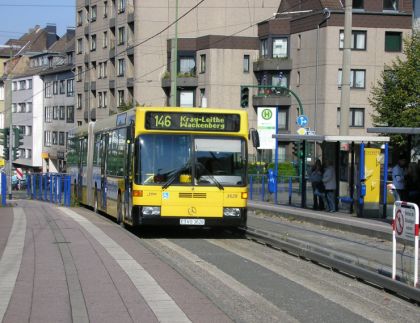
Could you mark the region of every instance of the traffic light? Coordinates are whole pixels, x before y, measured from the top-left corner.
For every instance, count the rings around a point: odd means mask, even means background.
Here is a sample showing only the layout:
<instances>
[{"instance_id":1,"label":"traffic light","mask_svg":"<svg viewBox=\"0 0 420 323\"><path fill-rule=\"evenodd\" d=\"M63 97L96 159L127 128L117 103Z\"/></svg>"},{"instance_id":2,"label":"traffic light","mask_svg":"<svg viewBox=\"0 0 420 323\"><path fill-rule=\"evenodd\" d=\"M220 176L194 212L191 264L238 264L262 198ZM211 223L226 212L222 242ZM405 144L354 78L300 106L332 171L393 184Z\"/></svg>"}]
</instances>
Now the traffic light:
<instances>
[{"instance_id":1,"label":"traffic light","mask_svg":"<svg viewBox=\"0 0 420 323\"><path fill-rule=\"evenodd\" d=\"M4 160L7 160L5 161L9 160L9 156L10 158L9 154L10 150L8 147L4 147L3 150L3 156Z\"/></svg>"},{"instance_id":2,"label":"traffic light","mask_svg":"<svg viewBox=\"0 0 420 323\"><path fill-rule=\"evenodd\" d=\"M0 129L0 145L2 145L4 147L8 147L9 145L9 137L10 131L9 133L9 128L3 128L5 129Z\"/></svg>"},{"instance_id":3,"label":"traffic light","mask_svg":"<svg viewBox=\"0 0 420 323\"><path fill-rule=\"evenodd\" d=\"M20 130L20 128L15 128L13 129L14 133L14 147L16 150L21 146L23 145L23 138L24 134L23 131Z\"/></svg>"},{"instance_id":4,"label":"traffic light","mask_svg":"<svg viewBox=\"0 0 420 323\"><path fill-rule=\"evenodd\" d=\"M298 147L298 143L296 142L291 143L293 144L292 148L293 152L293 154L296 158L298 156L298 152L299 148Z\"/></svg>"},{"instance_id":5,"label":"traffic light","mask_svg":"<svg viewBox=\"0 0 420 323\"><path fill-rule=\"evenodd\" d=\"M247 87L241 87L241 100L240 104L242 108L247 108L249 105L249 88Z\"/></svg>"}]
</instances>

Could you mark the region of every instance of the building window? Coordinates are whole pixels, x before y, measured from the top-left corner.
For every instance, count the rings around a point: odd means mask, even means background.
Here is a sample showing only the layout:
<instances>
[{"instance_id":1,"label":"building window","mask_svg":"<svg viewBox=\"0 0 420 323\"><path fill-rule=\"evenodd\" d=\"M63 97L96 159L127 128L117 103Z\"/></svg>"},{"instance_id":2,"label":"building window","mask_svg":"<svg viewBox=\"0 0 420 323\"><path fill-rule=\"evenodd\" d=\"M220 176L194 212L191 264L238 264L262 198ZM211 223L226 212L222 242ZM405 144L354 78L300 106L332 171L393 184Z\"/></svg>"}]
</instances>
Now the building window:
<instances>
[{"instance_id":1,"label":"building window","mask_svg":"<svg viewBox=\"0 0 420 323\"><path fill-rule=\"evenodd\" d=\"M67 96L69 96L69 97L74 95L74 79L68 79L67 82Z\"/></svg>"},{"instance_id":2,"label":"building window","mask_svg":"<svg viewBox=\"0 0 420 323\"><path fill-rule=\"evenodd\" d=\"M261 58L267 58L268 56L268 40L266 39L262 39L260 45L260 52Z\"/></svg>"},{"instance_id":3,"label":"building window","mask_svg":"<svg viewBox=\"0 0 420 323\"><path fill-rule=\"evenodd\" d=\"M44 115L44 119L46 123L50 123L52 122L51 113L51 107L49 106L45 106Z\"/></svg>"},{"instance_id":4,"label":"building window","mask_svg":"<svg viewBox=\"0 0 420 323\"><path fill-rule=\"evenodd\" d=\"M126 5L126 1L124 0L118 0L118 13L123 13L125 11Z\"/></svg>"},{"instance_id":5,"label":"building window","mask_svg":"<svg viewBox=\"0 0 420 323\"><path fill-rule=\"evenodd\" d=\"M12 105L12 113L16 113L17 109L17 105L18 104L14 103Z\"/></svg>"},{"instance_id":6,"label":"building window","mask_svg":"<svg viewBox=\"0 0 420 323\"><path fill-rule=\"evenodd\" d=\"M24 103L19 103L18 106L18 111L16 112L21 113L25 112L26 108L26 104Z\"/></svg>"},{"instance_id":7,"label":"building window","mask_svg":"<svg viewBox=\"0 0 420 323\"><path fill-rule=\"evenodd\" d=\"M103 94L103 108L106 108L107 106L107 91L104 91Z\"/></svg>"},{"instance_id":8,"label":"building window","mask_svg":"<svg viewBox=\"0 0 420 323\"><path fill-rule=\"evenodd\" d=\"M58 120L58 106L53 106L53 120Z\"/></svg>"},{"instance_id":9,"label":"building window","mask_svg":"<svg viewBox=\"0 0 420 323\"><path fill-rule=\"evenodd\" d=\"M288 130L288 110L280 109L278 111L278 129L281 130Z\"/></svg>"},{"instance_id":10,"label":"building window","mask_svg":"<svg viewBox=\"0 0 420 323\"><path fill-rule=\"evenodd\" d=\"M82 121L77 121L77 125L78 127L82 126Z\"/></svg>"},{"instance_id":11,"label":"building window","mask_svg":"<svg viewBox=\"0 0 420 323\"><path fill-rule=\"evenodd\" d=\"M32 102L27 102L26 105L26 113L31 113L32 111Z\"/></svg>"},{"instance_id":12,"label":"building window","mask_svg":"<svg viewBox=\"0 0 420 323\"><path fill-rule=\"evenodd\" d=\"M53 95L57 95L58 93L58 81L53 81Z\"/></svg>"},{"instance_id":13,"label":"building window","mask_svg":"<svg viewBox=\"0 0 420 323\"><path fill-rule=\"evenodd\" d=\"M364 9L364 1L362 0L353 0L353 4L352 8L355 9Z\"/></svg>"},{"instance_id":14,"label":"building window","mask_svg":"<svg viewBox=\"0 0 420 323\"><path fill-rule=\"evenodd\" d=\"M205 54L201 54L200 57L200 73L205 73L206 71L206 56Z\"/></svg>"},{"instance_id":15,"label":"building window","mask_svg":"<svg viewBox=\"0 0 420 323\"><path fill-rule=\"evenodd\" d=\"M353 88L365 88L365 77L366 71L364 70L353 70L353 68L350 72L350 87ZM342 70L340 69L338 73L338 86L341 87L342 85Z\"/></svg>"},{"instance_id":16,"label":"building window","mask_svg":"<svg viewBox=\"0 0 420 323\"><path fill-rule=\"evenodd\" d=\"M27 82L28 80L28 89L32 89L32 79L28 79Z\"/></svg>"},{"instance_id":17,"label":"building window","mask_svg":"<svg viewBox=\"0 0 420 323\"><path fill-rule=\"evenodd\" d=\"M301 80L301 72L299 71L297 71L296 80L296 86L300 86Z\"/></svg>"},{"instance_id":18,"label":"building window","mask_svg":"<svg viewBox=\"0 0 420 323\"><path fill-rule=\"evenodd\" d=\"M65 132L59 132L59 144L60 146L64 146L65 142Z\"/></svg>"},{"instance_id":19,"label":"building window","mask_svg":"<svg viewBox=\"0 0 420 323\"><path fill-rule=\"evenodd\" d=\"M125 60L123 57L122 59L118 59L118 75L116 76L124 76L125 72Z\"/></svg>"},{"instance_id":20,"label":"building window","mask_svg":"<svg viewBox=\"0 0 420 323\"><path fill-rule=\"evenodd\" d=\"M96 21L97 17L97 6L95 5L91 7L91 22L92 22Z\"/></svg>"},{"instance_id":21,"label":"building window","mask_svg":"<svg viewBox=\"0 0 420 323\"><path fill-rule=\"evenodd\" d=\"M94 35L91 35L91 46L90 50L93 51L97 50L96 49L96 34L92 34Z\"/></svg>"},{"instance_id":22,"label":"building window","mask_svg":"<svg viewBox=\"0 0 420 323\"><path fill-rule=\"evenodd\" d=\"M193 107L194 105L194 91L180 91L180 106L183 107Z\"/></svg>"},{"instance_id":23,"label":"building window","mask_svg":"<svg viewBox=\"0 0 420 323\"><path fill-rule=\"evenodd\" d=\"M301 48L302 38L300 33L298 36L297 46L297 50L300 50Z\"/></svg>"},{"instance_id":24,"label":"building window","mask_svg":"<svg viewBox=\"0 0 420 323\"><path fill-rule=\"evenodd\" d=\"M32 136L32 126L25 126L25 135L28 136Z\"/></svg>"},{"instance_id":25,"label":"building window","mask_svg":"<svg viewBox=\"0 0 420 323\"><path fill-rule=\"evenodd\" d=\"M60 80L59 83L59 93L61 94L65 94L65 80Z\"/></svg>"},{"instance_id":26,"label":"building window","mask_svg":"<svg viewBox=\"0 0 420 323\"><path fill-rule=\"evenodd\" d=\"M278 73L280 74L272 75L271 84L273 86L289 87L288 86L288 75L284 73L280 72Z\"/></svg>"},{"instance_id":27,"label":"building window","mask_svg":"<svg viewBox=\"0 0 420 323\"><path fill-rule=\"evenodd\" d=\"M354 50L366 50L366 36L367 32L365 31L352 31L351 42L351 49ZM339 40L339 48L342 49L344 48L344 31L342 30L340 31Z\"/></svg>"},{"instance_id":28,"label":"building window","mask_svg":"<svg viewBox=\"0 0 420 323\"><path fill-rule=\"evenodd\" d=\"M12 90L15 91L17 90L17 82L15 81L13 82L12 83Z\"/></svg>"},{"instance_id":29,"label":"building window","mask_svg":"<svg viewBox=\"0 0 420 323\"><path fill-rule=\"evenodd\" d=\"M105 48L108 46L108 35L107 31L104 31L103 34L103 40L102 47Z\"/></svg>"},{"instance_id":30,"label":"building window","mask_svg":"<svg viewBox=\"0 0 420 323\"><path fill-rule=\"evenodd\" d=\"M399 7L399 1L397 0L384 0L383 3L383 10L385 10L398 11Z\"/></svg>"},{"instance_id":31,"label":"building window","mask_svg":"<svg viewBox=\"0 0 420 323\"><path fill-rule=\"evenodd\" d=\"M32 149L26 149L25 152L25 158L28 159L32 158Z\"/></svg>"},{"instance_id":32,"label":"building window","mask_svg":"<svg viewBox=\"0 0 420 323\"><path fill-rule=\"evenodd\" d=\"M119 27L118 30L118 45L121 45L125 43L125 27Z\"/></svg>"},{"instance_id":33,"label":"building window","mask_svg":"<svg viewBox=\"0 0 420 323\"><path fill-rule=\"evenodd\" d=\"M82 66L78 66L77 69L76 79L78 82L82 81L82 77L83 71Z\"/></svg>"},{"instance_id":34,"label":"building window","mask_svg":"<svg viewBox=\"0 0 420 323\"><path fill-rule=\"evenodd\" d=\"M61 120L65 120L65 108L64 106L60 106L59 109L59 119Z\"/></svg>"},{"instance_id":35,"label":"building window","mask_svg":"<svg viewBox=\"0 0 420 323\"><path fill-rule=\"evenodd\" d=\"M0 86L0 100L4 100L4 83L1 83Z\"/></svg>"},{"instance_id":36,"label":"building window","mask_svg":"<svg viewBox=\"0 0 420 323\"><path fill-rule=\"evenodd\" d=\"M83 23L83 12L84 11L80 10L77 13L77 26L81 26Z\"/></svg>"},{"instance_id":37,"label":"building window","mask_svg":"<svg viewBox=\"0 0 420 323\"><path fill-rule=\"evenodd\" d=\"M286 38L278 38L273 40L273 58L284 58L288 57L288 39Z\"/></svg>"},{"instance_id":38,"label":"building window","mask_svg":"<svg viewBox=\"0 0 420 323\"><path fill-rule=\"evenodd\" d=\"M77 94L77 109L82 109L82 94Z\"/></svg>"},{"instance_id":39,"label":"building window","mask_svg":"<svg viewBox=\"0 0 420 323\"><path fill-rule=\"evenodd\" d=\"M103 12L103 18L107 18L108 16L108 1L104 1L103 4L104 11Z\"/></svg>"},{"instance_id":40,"label":"building window","mask_svg":"<svg viewBox=\"0 0 420 323\"><path fill-rule=\"evenodd\" d=\"M102 106L102 102L103 98L102 96L102 92L98 92L98 108L101 108Z\"/></svg>"},{"instance_id":41,"label":"building window","mask_svg":"<svg viewBox=\"0 0 420 323\"><path fill-rule=\"evenodd\" d=\"M83 51L83 40L84 39L81 38L77 39L76 50L77 54L81 54Z\"/></svg>"},{"instance_id":42,"label":"building window","mask_svg":"<svg viewBox=\"0 0 420 323\"><path fill-rule=\"evenodd\" d=\"M179 72L180 73L182 74L195 75L195 61L194 57L180 57Z\"/></svg>"},{"instance_id":43,"label":"building window","mask_svg":"<svg viewBox=\"0 0 420 323\"><path fill-rule=\"evenodd\" d=\"M67 106L67 117L66 122L69 123L74 123L74 106Z\"/></svg>"},{"instance_id":44,"label":"building window","mask_svg":"<svg viewBox=\"0 0 420 323\"><path fill-rule=\"evenodd\" d=\"M57 145L58 139L58 135L56 131L53 131L52 134L52 143L53 145Z\"/></svg>"},{"instance_id":45,"label":"building window","mask_svg":"<svg viewBox=\"0 0 420 323\"><path fill-rule=\"evenodd\" d=\"M388 52L401 52L402 48L402 33L400 32L385 32L385 51Z\"/></svg>"},{"instance_id":46,"label":"building window","mask_svg":"<svg viewBox=\"0 0 420 323\"><path fill-rule=\"evenodd\" d=\"M125 104L124 94L124 90L118 90L118 106L121 106Z\"/></svg>"},{"instance_id":47,"label":"building window","mask_svg":"<svg viewBox=\"0 0 420 323\"><path fill-rule=\"evenodd\" d=\"M45 94L45 98L51 98L52 96L52 89L51 82L46 82L45 85L44 92Z\"/></svg>"},{"instance_id":48,"label":"building window","mask_svg":"<svg viewBox=\"0 0 420 323\"><path fill-rule=\"evenodd\" d=\"M364 127L364 109L362 108L350 108L349 113L349 126L352 127ZM341 116L340 112L340 108L337 108L337 127L339 127L341 122L340 120Z\"/></svg>"},{"instance_id":49,"label":"building window","mask_svg":"<svg viewBox=\"0 0 420 323\"><path fill-rule=\"evenodd\" d=\"M250 67L250 55L244 55L243 62L243 72L245 73L249 73Z\"/></svg>"},{"instance_id":50,"label":"building window","mask_svg":"<svg viewBox=\"0 0 420 323\"><path fill-rule=\"evenodd\" d=\"M23 81L19 81L18 85L18 89L21 90L25 90L26 88L26 80L21 80Z\"/></svg>"}]
</instances>

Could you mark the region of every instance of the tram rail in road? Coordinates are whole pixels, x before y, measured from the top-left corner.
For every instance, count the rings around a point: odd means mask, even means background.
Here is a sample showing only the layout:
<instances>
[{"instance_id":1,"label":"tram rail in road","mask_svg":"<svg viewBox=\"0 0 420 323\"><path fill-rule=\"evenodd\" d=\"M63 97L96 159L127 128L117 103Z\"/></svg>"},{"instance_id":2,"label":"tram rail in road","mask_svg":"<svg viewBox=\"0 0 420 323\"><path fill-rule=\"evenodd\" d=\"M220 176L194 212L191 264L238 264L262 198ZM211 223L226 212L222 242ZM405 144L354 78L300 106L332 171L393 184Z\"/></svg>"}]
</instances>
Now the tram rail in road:
<instances>
[{"instance_id":1,"label":"tram rail in road","mask_svg":"<svg viewBox=\"0 0 420 323\"><path fill-rule=\"evenodd\" d=\"M371 267L370 269L355 265L351 256L343 256L343 254L338 255L337 253L327 248L310 246L308 242L304 242L293 244L287 241L280 239L269 233L259 229L250 227L244 228L242 227L237 230L248 239L265 245L268 247L294 255L335 271L354 278L365 283L384 290L412 302L420 304L420 289L412 287L398 280L393 280L385 275L377 272L375 268Z\"/></svg>"}]
</instances>

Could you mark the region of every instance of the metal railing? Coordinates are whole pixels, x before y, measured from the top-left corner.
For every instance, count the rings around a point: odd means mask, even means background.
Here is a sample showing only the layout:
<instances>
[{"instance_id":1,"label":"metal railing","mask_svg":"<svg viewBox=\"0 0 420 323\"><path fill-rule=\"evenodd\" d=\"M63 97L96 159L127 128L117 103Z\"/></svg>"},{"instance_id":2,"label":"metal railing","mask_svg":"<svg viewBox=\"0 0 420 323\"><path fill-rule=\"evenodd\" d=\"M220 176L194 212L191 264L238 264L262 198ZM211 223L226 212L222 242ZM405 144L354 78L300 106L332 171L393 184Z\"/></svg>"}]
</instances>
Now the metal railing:
<instances>
[{"instance_id":1,"label":"metal railing","mask_svg":"<svg viewBox=\"0 0 420 323\"><path fill-rule=\"evenodd\" d=\"M70 206L71 196L71 179L70 175L66 174L54 173L43 173L39 174L31 174L27 176L26 184L27 194L29 198L43 201L47 201L53 203L66 206Z\"/></svg>"}]
</instances>

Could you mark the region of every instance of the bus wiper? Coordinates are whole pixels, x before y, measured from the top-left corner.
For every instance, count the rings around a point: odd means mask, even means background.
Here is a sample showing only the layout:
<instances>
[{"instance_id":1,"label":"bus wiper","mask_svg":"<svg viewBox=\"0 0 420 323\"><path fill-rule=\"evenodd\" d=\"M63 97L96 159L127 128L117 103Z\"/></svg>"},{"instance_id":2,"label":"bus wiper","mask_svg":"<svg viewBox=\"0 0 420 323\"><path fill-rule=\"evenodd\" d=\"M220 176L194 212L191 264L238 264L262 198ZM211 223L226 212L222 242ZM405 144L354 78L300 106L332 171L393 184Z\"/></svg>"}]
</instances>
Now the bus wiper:
<instances>
[{"instance_id":1,"label":"bus wiper","mask_svg":"<svg viewBox=\"0 0 420 323\"><path fill-rule=\"evenodd\" d=\"M205 175L209 177L220 190L224 190L224 188L222 184L212 175L208 174L210 175Z\"/></svg>"},{"instance_id":2,"label":"bus wiper","mask_svg":"<svg viewBox=\"0 0 420 323\"><path fill-rule=\"evenodd\" d=\"M167 189L175 180L177 176L177 174L175 174L171 177L170 178L167 182L166 181L162 187L163 190Z\"/></svg>"}]
</instances>

